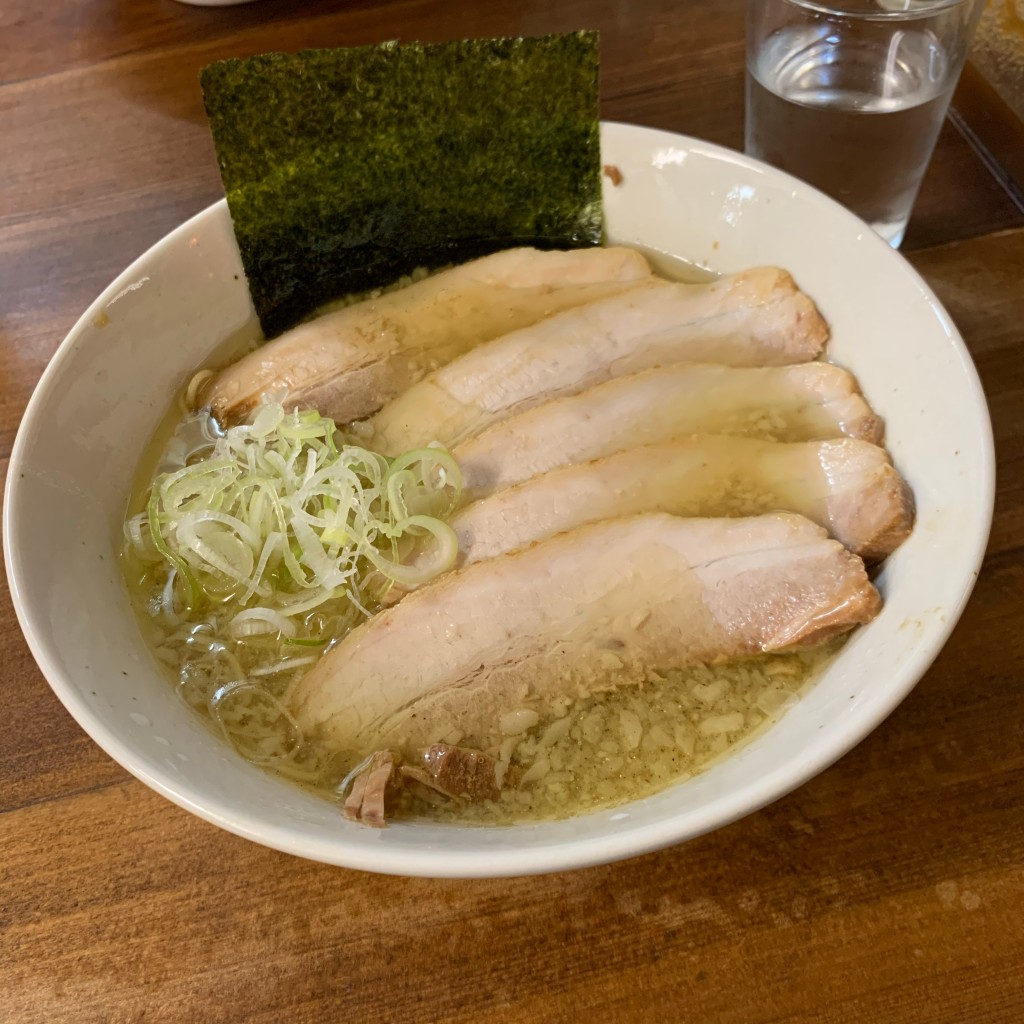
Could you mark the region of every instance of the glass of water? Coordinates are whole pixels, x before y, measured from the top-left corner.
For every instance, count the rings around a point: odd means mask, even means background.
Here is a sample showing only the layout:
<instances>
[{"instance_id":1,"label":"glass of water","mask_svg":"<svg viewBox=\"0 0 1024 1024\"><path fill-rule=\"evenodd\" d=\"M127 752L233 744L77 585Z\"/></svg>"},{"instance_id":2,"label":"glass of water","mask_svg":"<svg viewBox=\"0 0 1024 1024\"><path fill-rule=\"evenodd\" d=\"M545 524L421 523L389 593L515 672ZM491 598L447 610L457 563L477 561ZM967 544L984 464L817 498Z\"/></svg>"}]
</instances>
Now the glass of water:
<instances>
[{"instance_id":1,"label":"glass of water","mask_svg":"<svg viewBox=\"0 0 1024 1024\"><path fill-rule=\"evenodd\" d=\"M909 216L967 52L969 40L984 4L981 0L747 0L746 152L819 187L859 215L895 248L902 242Z\"/></svg>"}]
</instances>

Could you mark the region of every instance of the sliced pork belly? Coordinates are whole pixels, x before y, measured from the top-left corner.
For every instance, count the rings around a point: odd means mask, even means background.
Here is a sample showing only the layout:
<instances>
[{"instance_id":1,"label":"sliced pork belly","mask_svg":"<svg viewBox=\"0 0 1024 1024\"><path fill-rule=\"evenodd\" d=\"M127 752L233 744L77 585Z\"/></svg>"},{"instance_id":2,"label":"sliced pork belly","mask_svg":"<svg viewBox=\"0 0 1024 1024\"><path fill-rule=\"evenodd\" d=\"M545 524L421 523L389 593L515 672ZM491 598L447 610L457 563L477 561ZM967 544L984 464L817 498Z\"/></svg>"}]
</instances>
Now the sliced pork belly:
<instances>
[{"instance_id":1,"label":"sliced pork belly","mask_svg":"<svg viewBox=\"0 0 1024 1024\"><path fill-rule=\"evenodd\" d=\"M363 428L368 445L387 454L396 454L436 440L450 447L493 423L557 396L576 393L613 378L655 367L686 361L704 361L739 366L782 365L809 361L820 355L828 330L810 300L798 291L789 274L769 266L748 271L707 284L693 285L656 281L614 297L580 307L482 345L426 377L382 409Z\"/></svg>"},{"instance_id":2,"label":"sliced pork belly","mask_svg":"<svg viewBox=\"0 0 1024 1024\"><path fill-rule=\"evenodd\" d=\"M588 461L630 448L696 433L710 433L788 441L817 440L845 435L880 443L883 424L863 399L851 374L831 364L816 362L785 367L735 368L709 364L677 364L625 376L572 395L546 402L528 411L500 421L455 448L453 452L463 472L467 500L514 485L559 466Z\"/></svg>"},{"instance_id":3,"label":"sliced pork belly","mask_svg":"<svg viewBox=\"0 0 1024 1024\"><path fill-rule=\"evenodd\" d=\"M384 747L408 750L440 742L457 742L484 751L496 749L500 716L529 702L543 710L552 701L641 682L651 670L812 646L872 619L880 608L880 598L868 580L862 562L810 521L790 513L742 519L684 519L658 513L606 521L576 529L511 555L481 562L446 576L356 628L300 681L289 702L303 730L318 730L323 740L356 756Z\"/></svg>"},{"instance_id":4,"label":"sliced pork belly","mask_svg":"<svg viewBox=\"0 0 1024 1024\"><path fill-rule=\"evenodd\" d=\"M512 551L589 522L654 511L690 516L747 515L778 509L800 513L820 525L852 552L872 561L887 556L909 534L914 519L911 493L881 447L852 439L787 444L741 438L697 436L631 449L596 461L560 468L474 502L457 513L451 523L459 539L460 564L468 564Z\"/></svg>"},{"instance_id":5,"label":"sliced pork belly","mask_svg":"<svg viewBox=\"0 0 1024 1024\"><path fill-rule=\"evenodd\" d=\"M446 744L435 744L421 752L413 764L401 766L400 773L404 779L411 780L441 796L451 800L472 802L499 798L508 765L500 765L495 759L481 752Z\"/></svg>"},{"instance_id":6,"label":"sliced pork belly","mask_svg":"<svg viewBox=\"0 0 1024 1024\"><path fill-rule=\"evenodd\" d=\"M389 751L379 751L374 754L356 775L343 807L343 812L346 817L376 827L383 827L385 820L385 808L387 788L393 777L395 768L395 759Z\"/></svg>"},{"instance_id":7,"label":"sliced pork belly","mask_svg":"<svg viewBox=\"0 0 1024 1024\"><path fill-rule=\"evenodd\" d=\"M223 371L213 382L205 396L221 422L241 419L268 392L288 406L312 407L342 423L368 415L430 371L479 344L572 307L618 293L653 277L645 258L633 249L613 247L545 252L530 248L509 249L431 276L399 290L323 315L278 337Z\"/></svg>"}]
</instances>

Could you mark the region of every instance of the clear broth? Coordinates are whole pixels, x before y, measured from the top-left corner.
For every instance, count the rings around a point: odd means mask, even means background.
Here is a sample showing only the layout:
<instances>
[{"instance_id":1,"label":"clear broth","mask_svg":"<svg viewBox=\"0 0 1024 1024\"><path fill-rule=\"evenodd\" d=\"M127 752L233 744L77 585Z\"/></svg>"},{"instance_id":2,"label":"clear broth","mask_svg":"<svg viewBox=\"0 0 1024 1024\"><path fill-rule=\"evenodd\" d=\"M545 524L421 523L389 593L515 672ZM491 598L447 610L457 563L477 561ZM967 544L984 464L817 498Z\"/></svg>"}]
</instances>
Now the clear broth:
<instances>
[{"instance_id":1,"label":"clear broth","mask_svg":"<svg viewBox=\"0 0 1024 1024\"><path fill-rule=\"evenodd\" d=\"M522 774L518 785L505 787L499 800L471 804L426 801L405 790L394 812L396 817L494 825L566 817L646 797L702 771L778 718L825 667L841 645L834 643L809 652L770 655L722 664L651 673L643 686L541 705L523 703L529 727L488 752ZM283 711L290 691L312 662L332 647L285 649L280 641L257 638L238 640L221 636L213 618L161 626L152 611L166 580L126 555L122 565L142 634L179 695L246 759L332 801L339 801L338 785L354 766L353 759L298 734L296 726ZM135 475L128 514L140 510L168 443L187 412L183 387L155 432ZM704 283L718 276L704 268L661 252L640 248L661 276L690 283ZM219 370L255 347L262 341L257 326L249 325L220 345L206 367ZM258 686L238 687L212 709L211 698L240 679L258 679ZM350 629L360 618L341 606L334 610ZM282 659L299 663L280 670Z\"/></svg>"}]
</instances>

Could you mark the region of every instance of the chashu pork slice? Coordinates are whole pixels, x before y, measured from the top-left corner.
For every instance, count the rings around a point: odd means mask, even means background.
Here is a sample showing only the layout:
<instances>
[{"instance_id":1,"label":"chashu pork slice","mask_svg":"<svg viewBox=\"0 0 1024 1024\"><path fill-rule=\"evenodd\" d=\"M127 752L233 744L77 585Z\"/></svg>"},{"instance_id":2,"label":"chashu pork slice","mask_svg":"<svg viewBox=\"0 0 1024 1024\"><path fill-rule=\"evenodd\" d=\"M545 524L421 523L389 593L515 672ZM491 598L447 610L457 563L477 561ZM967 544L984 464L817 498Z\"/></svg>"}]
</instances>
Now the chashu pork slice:
<instances>
[{"instance_id":1,"label":"chashu pork slice","mask_svg":"<svg viewBox=\"0 0 1024 1024\"><path fill-rule=\"evenodd\" d=\"M556 313L624 291L653 278L645 257L626 246L559 251L520 248L507 250L437 273L400 289L333 311L300 325L242 358L215 377L204 396L221 422L239 420L267 394L289 407L315 408L340 423L367 416L429 372L480 343L537 322Z\"/></svg>"},{"instance_id":2,"label":"chashu pork slice","mask_svg":"<svg viewBox=\"0 0 1024 1024\"><path fill-rule=\"evenodd\" d=\"M778 513L753 518L688 520L659 513L601 522L570 531L511 555L485 561L447 575L355 629L302 678L288 700L300 726L336 748L357 756L382 748L409 750L447 740L485 751L496 744L500 716L532 699L538 704L641 682L653 670L813 646L874 618L881 602L861 562L811 521L793 514Z\"/></svg>"},{"instance_id":3,"label":"chashu pork slice","mask_svg":"<svg viewBox=\"0 0 1024 1024\"><path fill-rule=\"evenodd\" d=\"M681 516L751 515L778 509L799 513L823 527L849 550L869 561L884 558L904 540L912 528L914 511L911 493L882 447L850 438L817 442L785 443L719 436L694 436L626 450L602 459L557 469L474 502L458 512L450 522L459 539L459 565L488 559L593 521L656 511Z\"/></svg>"},{"instance_id":4,"label":"chashu pork slice","mask_svg":"<svg viewBox=\"0 0 1024 1024\"><path fill-rule=\"evenodd\" d=\"M452 453L462 469L464 494L468 500L510 487L560 466L589 461L630 448L697 433L744 436L783 441L814 440L848 436L880 444L883 423L862 398L853 375L835 365L815 362L782 367L736 368L710 364L675 364L621 377L576 394L548 401L520 414L498 422L455 448Z\"/></svg>"},{"instance_id":5,"label":"chashu pork slice","mask_svg":"<svg viewBox=\"0 0 1024 1024\"><path fill-rule=\"evenodd\" d=\"M497 421L559 396L573 394L605 381L642 370L685 361L711 362L737 366L783 365L814 360L827 341L827 327L810 300L798 290L789 274L775 267L761 267L701 285L655 281L621 295L582 306L480 346L434 372L389 403L360 429L370 448L394 455L436 441L451 447Z\"/></svg>"}]
</instances>

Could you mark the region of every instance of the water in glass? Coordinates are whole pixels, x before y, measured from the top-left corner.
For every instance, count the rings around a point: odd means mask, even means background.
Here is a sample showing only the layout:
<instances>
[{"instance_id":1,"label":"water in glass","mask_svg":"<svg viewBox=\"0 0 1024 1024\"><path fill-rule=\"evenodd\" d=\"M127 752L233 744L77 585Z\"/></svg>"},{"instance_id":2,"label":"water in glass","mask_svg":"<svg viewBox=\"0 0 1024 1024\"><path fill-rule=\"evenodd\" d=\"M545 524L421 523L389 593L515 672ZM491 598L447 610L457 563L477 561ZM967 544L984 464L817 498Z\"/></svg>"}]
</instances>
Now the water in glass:
<instances>
[{"instance_id":1,"label":"water in glass","mask_svg":"<svg viewBox=\"0 0 1024 1024\"><path fill-rule=\"evenodd\" d=\"M955 77L950 75L946 53L931 31L906 28L885 39L843 34L835 25L820 24L786 28L773 32L747 61L747 151L825 191L857 213L893 245L899 245L946 110Z\"/></svg>"}]
</instances>

